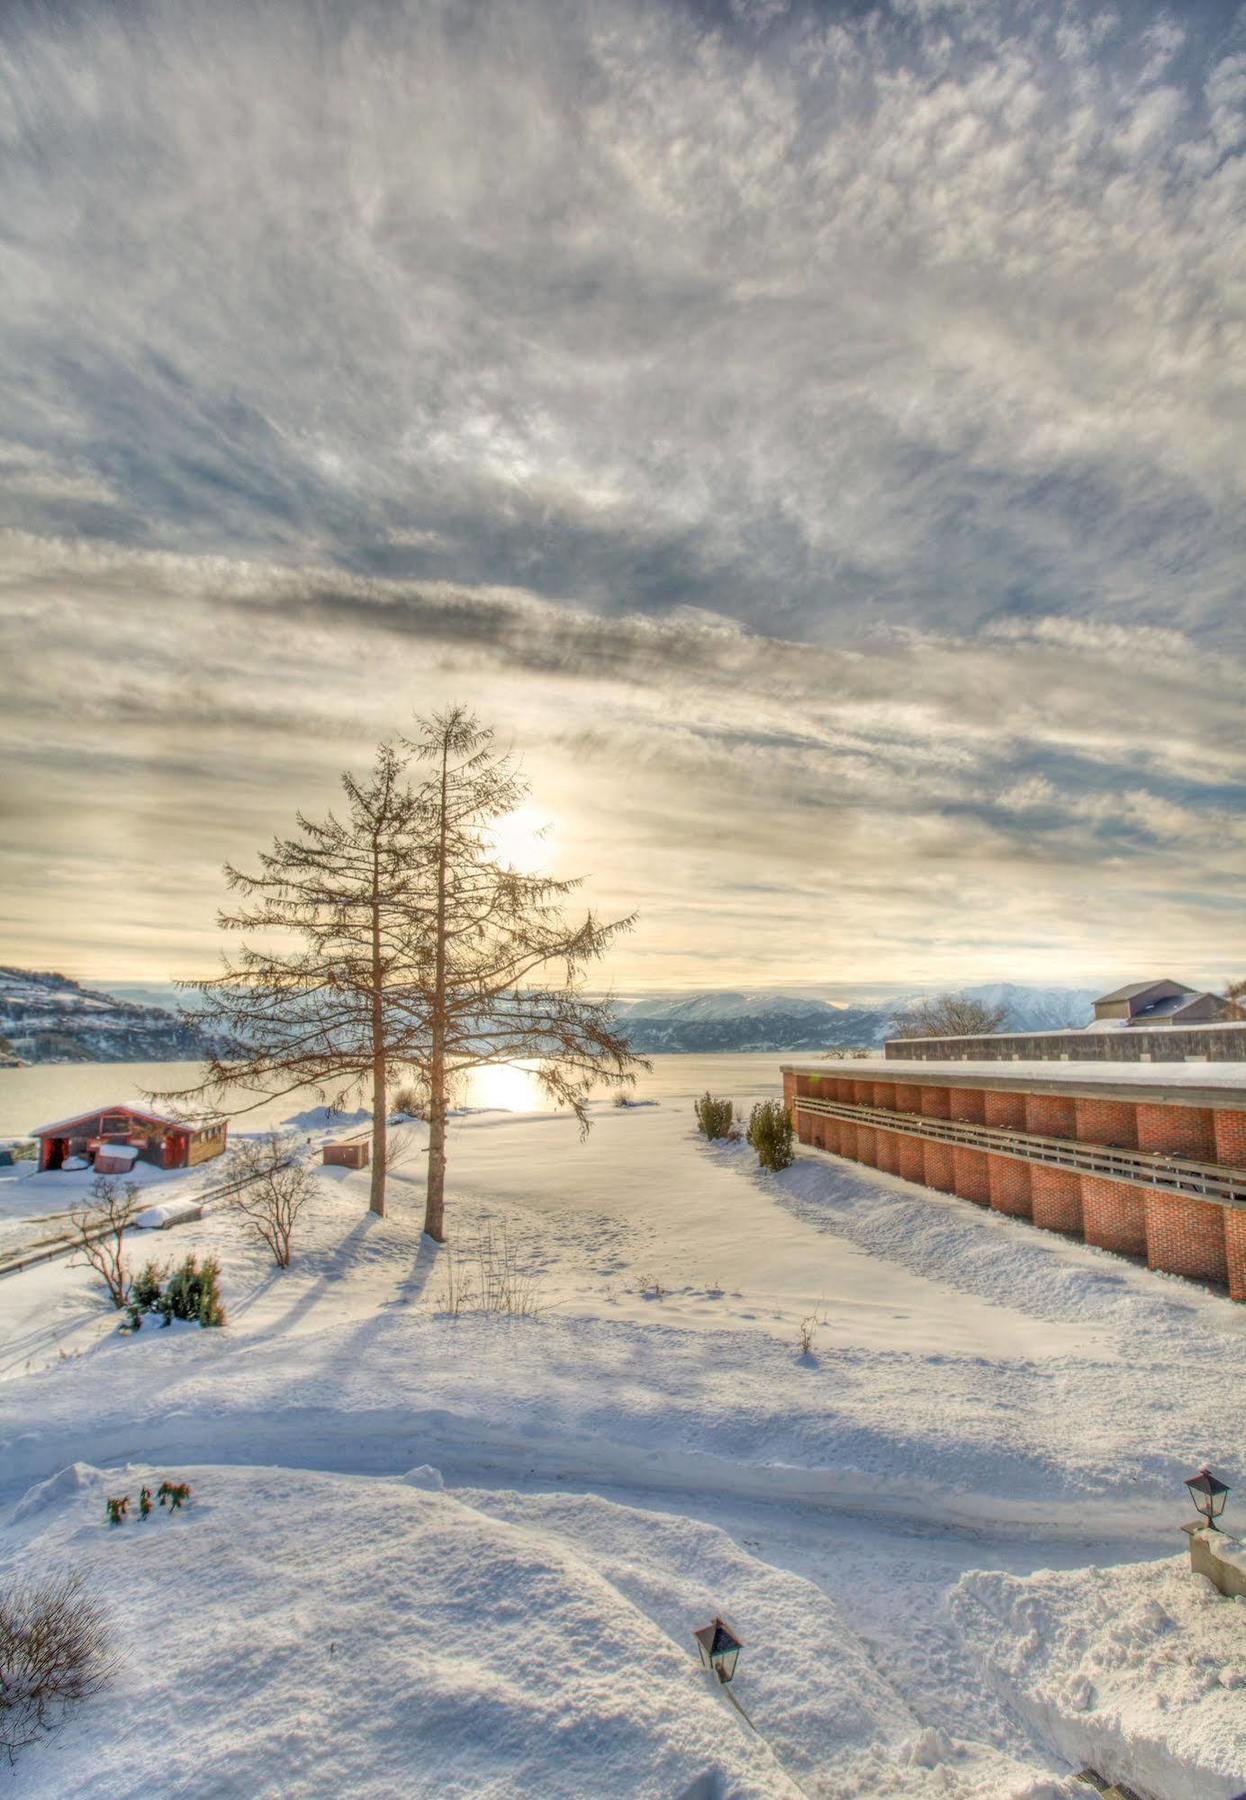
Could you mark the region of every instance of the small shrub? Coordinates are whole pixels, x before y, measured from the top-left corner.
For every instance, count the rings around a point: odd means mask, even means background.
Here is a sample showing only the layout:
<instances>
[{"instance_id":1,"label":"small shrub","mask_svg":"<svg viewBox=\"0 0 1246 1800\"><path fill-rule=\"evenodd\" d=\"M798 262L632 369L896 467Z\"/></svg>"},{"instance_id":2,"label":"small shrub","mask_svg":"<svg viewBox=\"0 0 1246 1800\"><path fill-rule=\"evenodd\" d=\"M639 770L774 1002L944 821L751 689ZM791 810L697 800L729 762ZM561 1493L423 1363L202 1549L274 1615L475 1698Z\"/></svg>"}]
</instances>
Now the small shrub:
<instances>
[{"instance_id":1,"label":"small shrub","mask_svg":"<svg viewBox=\"0 0 1246 1800\"><path fill-rule=\"evenodd\" d=\"M466 1311L535 1319L545 1311L539 1276L523 1269L519 1252L504 1224L496 1234L491 1226L482 1226L469 1250L459 1251L452 1245L443 1246L439 1259L443 1285L440 1310L456 1318Z\"/></svg>"},{"instance_id":2,"label":"small shrub","mask_svg":"<svg viewBox=\"0 0 1246 1800\"><path fill-rule=\"evenodd\" d=\"M810 1356L815 1338L818 1321L816 1317L810 1316L803 1319L800 1323L799 1330L800 1346L802 1355L806 1357Z\"/></svg>"},{"instance_id":3,"label":"small shrub","mask_svg":"<svg viewBox=\"0 0 1246 1800\"><path fill-rule=\"evenodd\" d=\"M169 1279L154 1310L158 1311L167 1326L175 1318L208 1327L222 1326L225 1322L225 1311L219 1292L219 1265L214 1257L208 1255L200 1266L195 1254L190 1252Z\"/></svg>"},{"instance_id":4,"label":"small shrub","mask_svg":"<svg viewBox=\"0 0 1246 1800\"><path fill-rule=\"evenodd\" d=\"M765 1169L777 1171L787 1168L794 1160L791 1115L781 1101L773 1100L758 1103L753 1107L748 1128L748 1141L757 1153L760 1165Z\"/></svg>"},{"instance_id":5,"label":"small shrub","mask_svg":"<svg viewBox=\"0 0 1246 1800\"><path fill-rule=\"evenodd\" d=\"M76 1572L42 1580L25 1582L0 1594L0 1746L12 1764L19 1750L59 1724L69 1706L101 1691L115 1670L102 1613Z\"/></svg>"},{"instance_id":6,"label":"small shrub","mask_svg":"<svg viewBox=\"0 0 1246 1800\"><path fill-rule=\"evenodd\" d=\"M734 1118L734 1108L731 1100L712 1096L708 1091L694 1103L694 1110L701 1133L710 1141L729 1138Z\"/></svg>"},{"instance_id":7,"label":"small shrub","mask_svg":"<svg viewBox=\"0 0 1246 1800\"><path fill-rule=\"evenodd\" d=\"M622 1109L626 1109L632 1105L632 1098L627 1092L619 1091L614 1094L612 1103L615 1108Z\"/></svg>"},{"instance_id":8,"label":"small shrub","mask_svg":"<svg viewBox=\"0 0 1246 1800\"><path fill-rule=\"evenodd\" d=\"M293 1136L274 1132L260 1138L240 1140L230 1152L226 1174L240 1186L228 1203L231 1210L242 1218L251 1236L268 1249L277 1267L286 1269L291 1262L293 1234L301 1213L314 1191L314 1177L304 1160Z\"/></svg>"},{"instance_id":9,"label":"small shrub","mask_svg":"<svg viewBox=\"0 0 1246 1800\"><path fill-rule=\"evenodd\" d=\"M395 1089L391 1102L391 1111L417 1119L428 1119L429 1095L427 1085L419 1082L408 1082Z\"/></svg>"},{"instance_id":10,"label":"small shrub","mask_svg":"<svg viewBox=\"0 0 1246 1800\"><path fill-rule=\"evenodd\" d=\"M167 1265L158 1264L150 1258L134 1279L130 1292L131 1301L140 1311L148 1312L154 1309L158 1303L163 1283L167 1275Z\"/></svg>"}]
</instances>

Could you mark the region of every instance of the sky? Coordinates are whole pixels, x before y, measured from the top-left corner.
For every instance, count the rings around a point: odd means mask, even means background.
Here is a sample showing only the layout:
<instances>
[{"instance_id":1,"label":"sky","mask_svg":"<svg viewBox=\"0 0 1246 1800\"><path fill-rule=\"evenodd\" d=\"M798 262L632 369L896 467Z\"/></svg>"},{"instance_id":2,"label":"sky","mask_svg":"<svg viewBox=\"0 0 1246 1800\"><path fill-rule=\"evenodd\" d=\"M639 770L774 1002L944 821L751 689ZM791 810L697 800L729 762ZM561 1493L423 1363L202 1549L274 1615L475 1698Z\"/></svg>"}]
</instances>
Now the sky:
<instances>
[{"instance_id":1,"label":"sky","mask_svg":"<svg viewBox=\"0 0 1246 1800\"><path fill-rule=\"evenodd\" d=\"M922 0L811 6L787 1L494 0L10 3L0 29L0 961L96 980L166 981L216 966L222 861L245 864L295 813L332 805L338 772L436 706L466 701L521 754L533 795L512 836L519 856L548 821L542 854L605 916L640 913L606 970L616 990L1116 982L1162 973L1209 985L1246 970L1246 602L1246 8Z\"/></svg>"}]
</instances>

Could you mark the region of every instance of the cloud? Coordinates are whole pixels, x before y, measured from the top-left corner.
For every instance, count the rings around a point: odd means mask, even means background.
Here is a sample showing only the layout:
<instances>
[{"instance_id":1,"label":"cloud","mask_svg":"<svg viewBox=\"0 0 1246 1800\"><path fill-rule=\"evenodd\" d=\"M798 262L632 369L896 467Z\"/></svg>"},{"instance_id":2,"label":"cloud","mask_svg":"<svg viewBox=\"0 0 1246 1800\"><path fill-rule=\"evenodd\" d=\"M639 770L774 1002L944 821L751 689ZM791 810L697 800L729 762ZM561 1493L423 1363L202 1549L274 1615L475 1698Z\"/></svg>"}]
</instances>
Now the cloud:
<instances>
[{"instance_id":1,"label":"cloud","mask_svg":"<svg viewBox=\"0 0 1246 1800\"><path fill-rule=\"evenodd\" d=\"M342 9L190 0L139 10L11 8L0 27L0 527L3 730L13 760L18 950L65 935L106 974L110 944L136 965L147 953L114 888L158 897L132 910L192 960L210 943L216 861L281 823L375 737L450 693L473 696L525 745L569 867L594 868L604 897L645 909L628 979L694 980L701 955L739 979L806 979L811 955L912 978L922 956L957 976L1165 961L1214 974L1227 929L1220 905L1240 877L1242 561L1246 498L1240 263L1246 54L1193 11L1123 19L1099 5L1041 8L912 0L878 9L544 0L504 9L433 3ZM965 919L990 920L1010 967L971 968ZM33 915L42 868L56 891Z\"/></svg>"}]
</instances>

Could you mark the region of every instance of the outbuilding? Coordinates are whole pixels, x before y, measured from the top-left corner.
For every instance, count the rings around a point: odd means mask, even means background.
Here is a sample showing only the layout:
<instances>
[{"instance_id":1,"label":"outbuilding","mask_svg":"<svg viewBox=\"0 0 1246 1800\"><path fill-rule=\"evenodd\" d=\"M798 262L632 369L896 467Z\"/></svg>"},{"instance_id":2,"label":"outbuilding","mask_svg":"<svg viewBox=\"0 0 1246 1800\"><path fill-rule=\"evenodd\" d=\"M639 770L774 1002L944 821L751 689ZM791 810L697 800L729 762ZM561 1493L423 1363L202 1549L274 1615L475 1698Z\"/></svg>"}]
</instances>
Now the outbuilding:
<instances>
[{"instance_id":1,"label":"outbuilding","mask_svg":"<svg viewBox=\"0 0 1246 1800\"><path fill-rule=\"evenodd\" d=\"M59 1171L70 1159L83 1159L103 1173L121 1173L137 1160L165 1169L192 1166L223 1154L227 1140L227 1121L218 1118L178 1119L138 1105L117 1104L40 1126L30 1133L39 1141L39 1171Z\"/></svg>"}]
</instances>

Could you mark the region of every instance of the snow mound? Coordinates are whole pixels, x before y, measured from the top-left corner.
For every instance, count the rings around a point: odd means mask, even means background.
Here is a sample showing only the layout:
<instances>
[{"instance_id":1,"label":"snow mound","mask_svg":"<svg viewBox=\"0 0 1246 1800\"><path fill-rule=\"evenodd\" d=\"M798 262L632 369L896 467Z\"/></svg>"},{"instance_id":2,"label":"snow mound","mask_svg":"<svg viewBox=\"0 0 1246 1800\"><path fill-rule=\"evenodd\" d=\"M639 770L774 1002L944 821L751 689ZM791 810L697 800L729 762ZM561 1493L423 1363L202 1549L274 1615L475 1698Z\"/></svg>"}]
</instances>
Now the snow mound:
<instances>
[{"instance_id":1,"label":"snow mound","mask_svg":"<svg viewBox=\"0 0 1246 1800\"><path fill-rule=\"evenodd\" d=\"M324 1105L318 1105L287 1117L281 1122L286 1126L298 1130L311 1131L332 1129L336 1131L371 1120L371 1113L365 1109L358 1109L349 1113Z\"/></svg>"},{"instance_id":2,"label":"snow mound","mask_svg":"<svg viewBox=\"0 0 1246 1800\"><path fill-rule=\"evenodd\" d=\"M191 1482L190 1509L109 1529L94 1498L58 1508L24 1554L37 1565L74 1561L108 1612L121 1669L109 1693L77 1710L59 1734L24 1751L18 1773L23 1800L153 1793L230 1794L298 1800L311 1796L537 1795L553 1800L609 1791L660 1800L692 1790L735 1800L796 1800L798 1791L764 1743L741 1728L699 1670L692 1654L564 1544L485 1516L450 1495L420 1491L396 1481L268 1469L184 1468L119 1475L118 1490L169 1472Z\"/></svg>"},{"instance_id":3,"label":"snow mound","mask_svg":"<svg viewBox=\"0 0 1246 1800\"><path fill-rule=\"evenodd\" d=\"M429 1465L421 1465L408 1471L402 1478L406 1485L427 1491L441 1491L444 1487L444 1480L439 1470Z\"/></svg>"},{"instance_id":4,"label":"snow mound","mask_svg":"<svg viewBox=\"0 0 1246 1800\"><path fill-rule=\"evenodd\" d=\"M101 1479L101 1472L90 1464L83 1462L75 1462L30 1488L16 1504L11 1515L11 1521L15 1523L44 1511L61 1500L88 1489L94 1490Z\"/></svg>"},{"instance_id":5,"label":"snow mound","mask_svg":"<svg viewBox=\"0 0 1246 1800\"><path fill-rule=\"evenodd\" d=\"M977 1571L963 1576L948 1599L952 1617L1000 1691L1056 1753L1154 1800L1235 1800L1246 1777L1246 1603L1224 1599L1180 1557L1159 1562L1018 1577Z\"/></svg>"}]
</instances>

